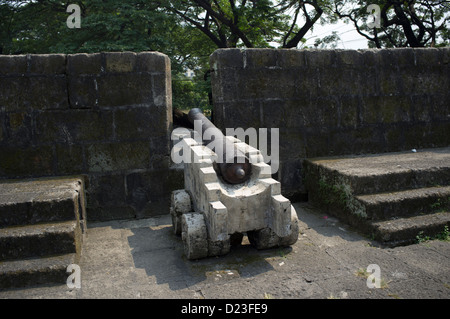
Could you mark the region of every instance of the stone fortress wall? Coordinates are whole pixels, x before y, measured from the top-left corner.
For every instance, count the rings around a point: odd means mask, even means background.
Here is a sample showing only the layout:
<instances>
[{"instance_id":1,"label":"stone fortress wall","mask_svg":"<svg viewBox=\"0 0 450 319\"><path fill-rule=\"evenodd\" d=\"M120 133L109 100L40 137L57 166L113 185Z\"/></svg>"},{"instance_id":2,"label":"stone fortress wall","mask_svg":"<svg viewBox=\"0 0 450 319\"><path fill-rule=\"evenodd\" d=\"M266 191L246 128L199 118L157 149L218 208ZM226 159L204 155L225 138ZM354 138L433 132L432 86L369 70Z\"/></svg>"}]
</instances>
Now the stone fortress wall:
<instances>
[{"instance_id":1,"label":"stone fortress wall","mask_svg":"<svg viewBox=\"0 0 450 319\"><path fill-rule=\"evenodd\" d=\"M184 187L178 170L171 169L170 155L172 122L172 102L170 60L166 55L156 52L0 56L0 179L10 179L75 175L84 175L86 181L88 220L139 218L168 213L170 191ZM274 177L281 182L283 195L299 200L304 192L302 163L305 158L324 156L383 152L446 146L450 145L450 48L405 49L374 50L317 50L229 49L217 50L211 57L214 122L220 128L280 128L280 169Z\"/></svg>"}]
</instances>

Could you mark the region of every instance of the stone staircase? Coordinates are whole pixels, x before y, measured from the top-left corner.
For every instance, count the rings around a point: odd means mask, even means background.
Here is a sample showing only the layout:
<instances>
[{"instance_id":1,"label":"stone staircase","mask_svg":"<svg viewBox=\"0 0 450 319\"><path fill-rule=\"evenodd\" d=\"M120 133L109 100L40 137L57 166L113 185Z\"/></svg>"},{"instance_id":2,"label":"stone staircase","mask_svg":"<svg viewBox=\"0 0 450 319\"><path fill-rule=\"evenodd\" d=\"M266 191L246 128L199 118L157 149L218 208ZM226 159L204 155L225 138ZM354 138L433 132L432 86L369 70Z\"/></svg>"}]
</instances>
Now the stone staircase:
<instances>
[{"instance_id":1,"label":"stone staircase","mask_svg":"<svg viewBox=\"0 0 450 319\"><path fill-rule=\"evenodd\" d=\"M444 231L445 226L450 227L450 147L425 150L349 157L308 159L304 161L304 175L309 201L322 209L328 214L333 215L354 226L369 237L389 246L405 245L416 242L417 236L427 236L432 237Z\"/></svg>"},{"instance_id":2,"label":"stone staircase","mask_svg":"<svg viewBox=\"0 0 450 319\"><path fill-rule=\"evenodd\" d=\"M68 265L78 263L81 251L82 238L86 232L85 198L83 179L78 177L63 177L59 178L27 180L12 180L0 182L0 289L15 288L47 284L65 284L67 279L70 274L66 272Z\"/></svg>"}]
</instances>

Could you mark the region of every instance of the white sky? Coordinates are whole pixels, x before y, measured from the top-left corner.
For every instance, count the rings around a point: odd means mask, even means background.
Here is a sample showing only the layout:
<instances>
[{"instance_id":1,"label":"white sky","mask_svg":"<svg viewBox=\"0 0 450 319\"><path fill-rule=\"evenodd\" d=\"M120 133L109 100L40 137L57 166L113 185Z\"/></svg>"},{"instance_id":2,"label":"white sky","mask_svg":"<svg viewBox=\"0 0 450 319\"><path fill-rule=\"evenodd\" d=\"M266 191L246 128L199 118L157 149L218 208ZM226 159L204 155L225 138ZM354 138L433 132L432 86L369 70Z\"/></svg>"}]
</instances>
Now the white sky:
<instances>
[{"instance_id":1,"label":"white sky","mask_svg":"<svg viewBox=\"0 0 450 319\"><path fill-rule=\"evenodd\" d=\"M336 48L343 49L363 49L368 48L367 43L367 39L357 33L353 24L341 22L334 24L328 24L323 26L318 23L314 25L313 31L309 31L304 37L308 40L305 44L309 47L313 47L314 43L317 38L322 38L328 35L331 35L333 30L337 32L341 39L338 43Z\"/></svg>"}]
</instances>

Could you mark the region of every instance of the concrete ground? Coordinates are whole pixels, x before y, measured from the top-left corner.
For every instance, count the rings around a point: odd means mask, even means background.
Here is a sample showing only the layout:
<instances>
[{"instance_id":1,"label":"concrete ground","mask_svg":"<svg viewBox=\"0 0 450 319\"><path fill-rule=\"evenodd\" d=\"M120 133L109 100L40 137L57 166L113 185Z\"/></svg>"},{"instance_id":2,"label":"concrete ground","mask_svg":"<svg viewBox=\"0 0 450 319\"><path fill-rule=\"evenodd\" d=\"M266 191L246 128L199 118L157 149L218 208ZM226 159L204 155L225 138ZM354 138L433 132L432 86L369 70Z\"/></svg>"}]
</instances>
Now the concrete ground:
<instances>
[{"instance_id":1,"label":"concrete ground","mask_svg":"<svg viewBox=\"0 0 450 319\"><path fill-rule=\"evenodd\" d=\"M81 279L81 288L70 288L66 285L0 291L0 298L55 298L72 299L95 298L175 298L179 299L254 298L321 298L355 299L360 298L437 298L446 299L450 297L450 242L437 240L396 248L379 248L369 239L359 235L333 217L325 216L304 202L295 205L300 221L300 234L297 243L291 247L257 251L244 240L243 245L233 248L228 255L189 262L183 255L183 245L181 239L173 234L170 216L166 215L142 220L89 223L80 263ZM379 269L380 280L375 282L380 288L368 288L367 278L372 269Z\"/></svg>"}]
</instances>

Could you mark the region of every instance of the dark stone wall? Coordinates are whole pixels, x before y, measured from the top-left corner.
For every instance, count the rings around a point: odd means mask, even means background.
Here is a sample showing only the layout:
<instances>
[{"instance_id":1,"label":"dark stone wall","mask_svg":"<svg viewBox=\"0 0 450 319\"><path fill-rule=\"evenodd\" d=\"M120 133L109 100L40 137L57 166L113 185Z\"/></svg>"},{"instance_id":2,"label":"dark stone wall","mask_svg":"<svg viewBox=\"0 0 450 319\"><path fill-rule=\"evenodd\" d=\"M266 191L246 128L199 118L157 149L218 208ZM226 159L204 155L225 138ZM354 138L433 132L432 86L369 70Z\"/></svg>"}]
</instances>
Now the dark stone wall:
<instances>
[{"instance_id":1,"label":"dark stone wall","mask_svg":"<svg viewBox=\"0 0 450 319\"><path fill-rule=\"evenodd\" d=\"M450 145L450 48L425 48L421 49L403 48L404 49L331 50L253 49L221 49L213 53L210 59L212 74L212 88L215 124L220 128L280 128L280 167L276 177L281 183L284 195L294 198L305 191L302 176L302 163L305 158L340 155L385 152L445 146Z\"/></svg>"},{"instance_id":2,"label":"dark stone wall","mask_svg":"<svg viewBox=\"0 0 450 319\"><path fill-rule=\"evenodd\" d=\"M167 213L169 208L168 200L173 181L173 172L169 170L170 158L169 144L172 116L170 61L166 55L154 52L124 53L115 53L0 56L0 179L26 178L67 175L86 175L88 220L102 220L126 218L136 218Z\"/></svg>"}]
</instances>

